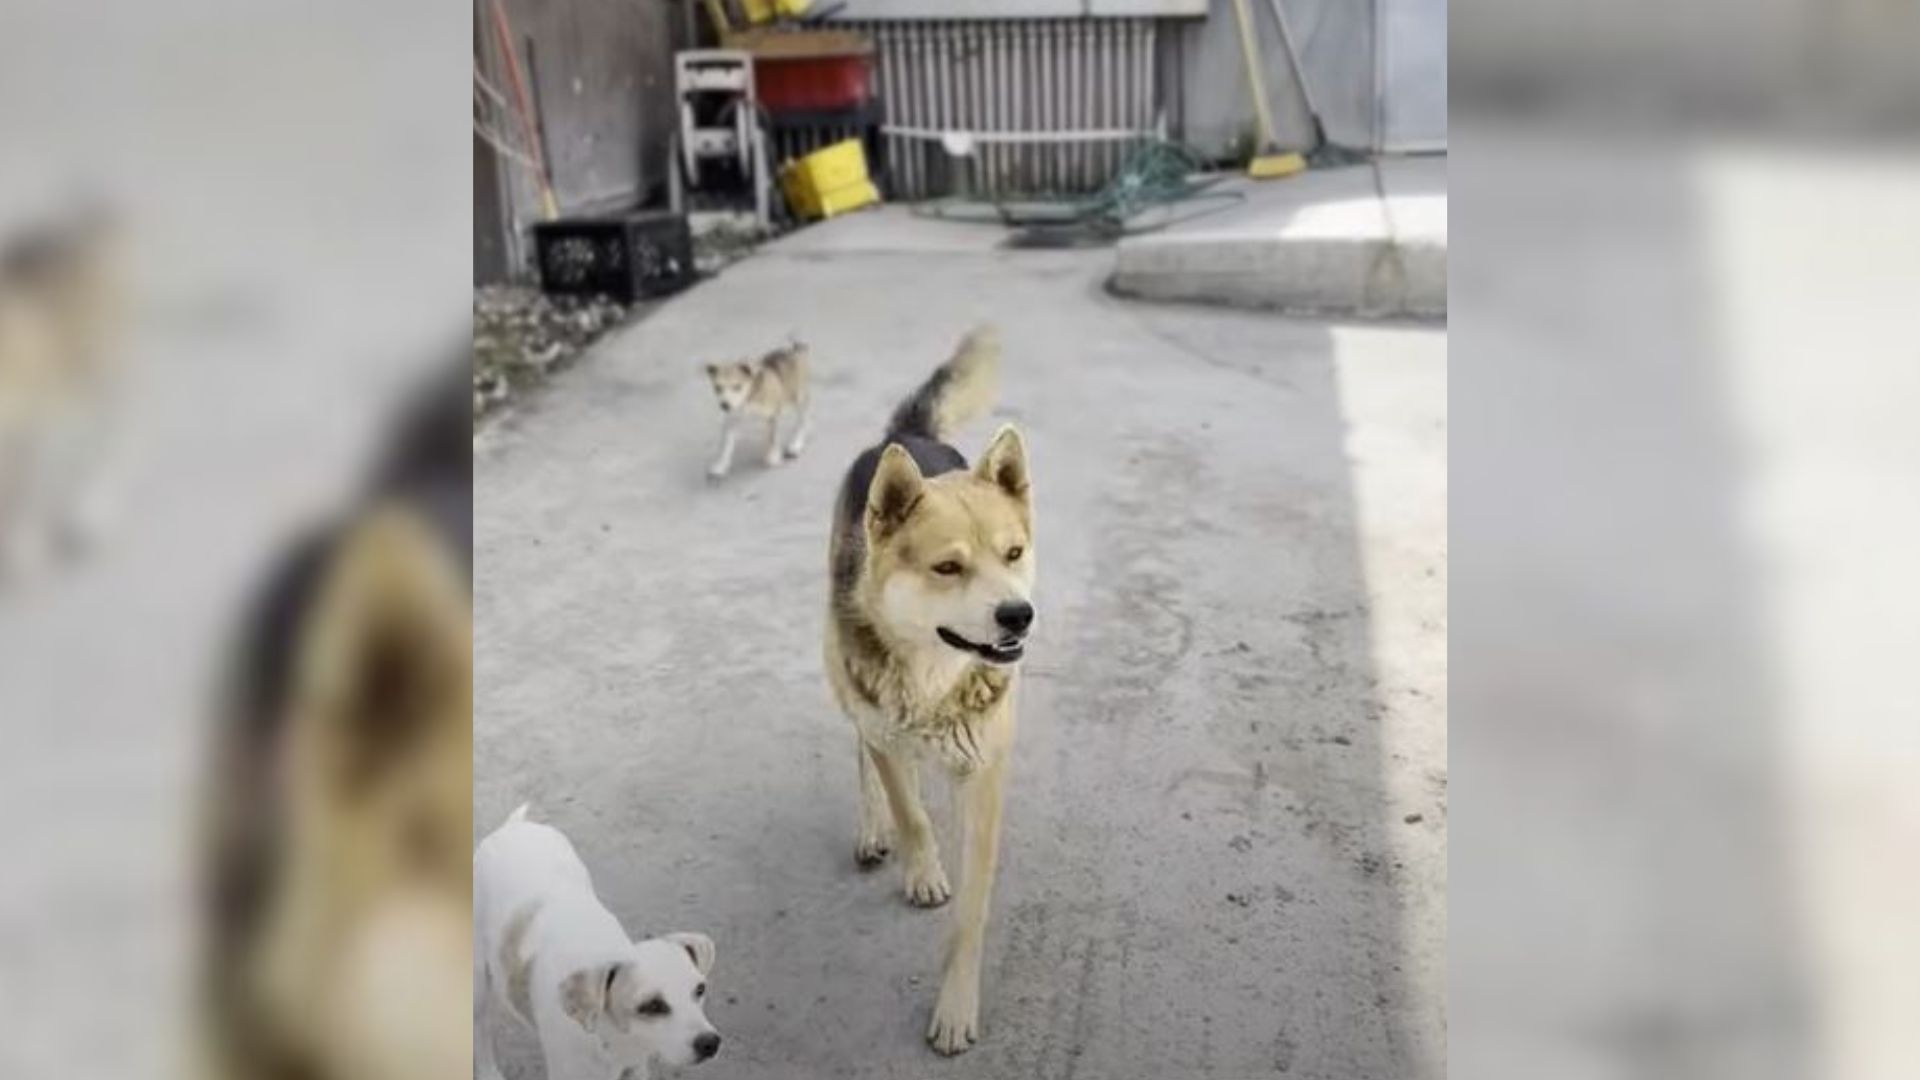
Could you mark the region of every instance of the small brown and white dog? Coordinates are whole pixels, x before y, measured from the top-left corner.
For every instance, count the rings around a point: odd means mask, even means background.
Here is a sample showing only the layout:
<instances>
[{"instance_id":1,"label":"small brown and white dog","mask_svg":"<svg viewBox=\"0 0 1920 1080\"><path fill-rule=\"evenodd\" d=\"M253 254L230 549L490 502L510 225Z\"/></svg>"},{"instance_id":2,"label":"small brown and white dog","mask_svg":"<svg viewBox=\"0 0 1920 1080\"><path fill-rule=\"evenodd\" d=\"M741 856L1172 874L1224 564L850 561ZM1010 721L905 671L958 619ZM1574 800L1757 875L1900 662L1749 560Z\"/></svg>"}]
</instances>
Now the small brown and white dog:
<instances>
[{"instance_id":1,"label":"small brown and white dog","mask_svg":"<svg viewBox=\"0 0 1920 1080\"><path fill-rule=\"evenodd\" d=\"M768 436L764 464L774 468L802 453L810 430L807 345L793 341L764 355L760 360L706 365L705 370L722 413L722 436L716 457L709 469L710 479L723 479L730 470L740 428L751 420L764 422ZM790 412L795 418L791 433L783 447L779 437L780 419Z\"/></svg>"},{"instance_id":2,"label":"small brown and white dog","mask_svg":"<svg viewBox=\"0 0 1920 1080\"><path fill-rule=\"evenodd\" d=\"M109 405L116 385L118 344L124 322L125 268L118 219L102 208L90 206L23 231L0 242L0 576L27 577L61 552L74 553L99 537L109 515L106 461L111 419Z\"/></svg>"},{"instance_id":3,"label":"small brown and white dog","mask_svg":"<svg viewBox=\"0 0 1920 1080\"><path fill-rule=\"evenodd\" d=\"M493 1045L493 1018L511 1015L538 1034L549 1080L645 1080L654 1059L678 1066L704 1062L717 1054L722 1040L704 1014L708 975L715 960L715 943L703 933L675 933L634 941L595 895L590 875L568 839L554 827L530 821L524 804L480 844L474 858L474 1054L479 1080L500 1080Z\"/></svg>"},{"instance_id":4,"label":"small brown and white dog","mask_svg":"<svg viewBox=\"0 0 1920 1080\"><path fill-rule=\"evenodd\" d=\"M1014 740L1016 675L1036 613L1031 599L1035 570L1032 500L1024 441L1013 427L1002 427L975 466L944 441L954 429L989 406L997 379L1001 344L993 328L968 333L955 355L897 408L883 441L857 457L841 489L830 545L830 599L825 646L826 673L838 702L857 728L862 808L855 858L864 869L878 866L899 842L907 901L922 908L944 904L951 892L920 791L920 764L936 763L955 785L963 857L960 892L941 986L926 1037L935 1051L948 1056L965 1051L978 1037L982 951L997 860L1003 796Z\"/></svg>"}]
</instances>

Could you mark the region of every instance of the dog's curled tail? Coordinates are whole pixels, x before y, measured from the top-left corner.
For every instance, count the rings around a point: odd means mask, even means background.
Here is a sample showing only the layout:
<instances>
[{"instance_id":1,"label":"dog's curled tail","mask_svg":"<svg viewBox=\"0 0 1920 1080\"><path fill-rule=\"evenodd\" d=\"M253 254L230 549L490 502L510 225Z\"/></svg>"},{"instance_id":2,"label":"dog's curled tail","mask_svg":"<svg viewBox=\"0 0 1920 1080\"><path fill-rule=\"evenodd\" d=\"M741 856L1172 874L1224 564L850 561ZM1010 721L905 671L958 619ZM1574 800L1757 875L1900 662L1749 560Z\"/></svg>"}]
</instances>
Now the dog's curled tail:
<instances>
[{"instance_id":1,"label":"dog's curled tail","mask_svg":"<svg viewBox=\"0 0 1920 1080\"><path fill-rule=\"evenodd\" d=\"M897 407L887 429L888 437L910 435L945 441L951 432L990 409L998 390L1001 349L998 328L984 323L966 333L952 357L933 372L931 376Z\"/></svg>"},{"instance_id":2,"label":"dog's curled tail","mask_svg":"<svg viewBox=\"0 0 1920 1080\"><path fill-rule=\"evenodd\" d=\"M504 824L511 824L526 822L530 807L530 802L523 803L510 814Z\"/></svg>"}]
</instances>

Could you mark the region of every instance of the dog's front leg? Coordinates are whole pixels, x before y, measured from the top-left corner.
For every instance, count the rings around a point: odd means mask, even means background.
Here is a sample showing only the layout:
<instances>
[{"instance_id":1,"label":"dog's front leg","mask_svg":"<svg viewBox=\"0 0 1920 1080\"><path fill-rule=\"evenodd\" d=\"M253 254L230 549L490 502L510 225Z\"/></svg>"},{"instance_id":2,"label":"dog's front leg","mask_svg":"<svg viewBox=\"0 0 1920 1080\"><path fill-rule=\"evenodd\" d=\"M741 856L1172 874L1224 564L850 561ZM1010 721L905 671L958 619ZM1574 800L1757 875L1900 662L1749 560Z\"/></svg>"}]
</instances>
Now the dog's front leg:
<instances>
[{"instance_id":1,"label":"dog's front leg","mask_svg":"<svg viewBox=\"0 0 1920 1080\"><path fill-rule=\"evenodd\" d=\"M778 467L786 461L779 438L780 412L776 410L767 420L767 442L764 463L768 468Z\"/></svg>"},{"instance_id":2,"label":"dog's front leg","mask_svg":"<svg viewBox=\"0 0 1920 1080\"><path fill-rule=\"evenodd\" d=\"M723 478L728 474L737 442L736 425L730 420L723 420L721 440L716 457L708 472L710 479L717 480Z\"/></svg>"},{"instance_id":3,"label":"dog's front leg","mask_svg":"<svg viewBox=\"0 0 1920 1080\"><path fill-rule=\"evenodd\" d=\"M918 765L914 760L885 753L869 747L868 751L893 810L901 848L907 898L914 906L935 907L948 901L951 889L940 861L938 847L931 821L920 798Z\"/></svg>"},{"instance_id":4,"label":"dog's front leg","mask_svg":"<svg viewBox=\"0 0 1920 1080\"><path fill-rule=\"evenodd\" d=\"M53 490L58 493L57 519L52 522L66 555L84 553L104 539L118 513L116 503L118 451L111 415L103 403L67 418L51 432L48 466Z\"/></svg>"},{"instance_id":5,"label":"dog's front leg","mask_svg":"<svg viewBox=\"0 0 1920 1080\"><path fill-rule=\"evenodd\" d=\"M926 1038L936 1052L952 1056L970 1048L978 1038L981 962L992 890L996 876L1001 815L1008 758L1003 752L961 784L958 802L962 814L963 846L961 890L948 947L942 985Z\"/></svg>"},{"instance_id":6,"label":"dog's front leg","mask_svg":"<svg viewBox=\"0 0 1920 1080\"><path fill-rule=\"evenodd\" d=\"M784 452L788 458L797 458L804 449L811 429L810 400L803 395L795 405L796 417L795 427L786 444Z\"/></svg>"},{"instance_id":7,"label":"dog's front leg","mask_svg":"<svg viewBox=\"0 0 1920 1080\"><path fill-rule=\"evenodd\" d=\"M864 739L858 739L857 746L861 792L860 828L855 852L856 864L862 871L879 867L891 852L896 834L886 792L873 759Z\"/></svg>"}]
</instances>

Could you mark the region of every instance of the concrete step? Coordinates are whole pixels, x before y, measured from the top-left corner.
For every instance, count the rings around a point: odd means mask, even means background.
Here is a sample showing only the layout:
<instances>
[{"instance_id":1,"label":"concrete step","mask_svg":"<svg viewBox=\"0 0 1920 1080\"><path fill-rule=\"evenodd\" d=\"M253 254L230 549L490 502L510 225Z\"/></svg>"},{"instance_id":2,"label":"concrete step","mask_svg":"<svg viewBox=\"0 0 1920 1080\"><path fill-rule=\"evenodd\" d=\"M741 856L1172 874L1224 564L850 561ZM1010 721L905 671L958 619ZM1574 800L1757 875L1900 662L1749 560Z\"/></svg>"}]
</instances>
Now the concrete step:
<instances>
[{"instance_id":1,"label":"concrete step","mask_svg":"<svg viewBox=\"0 0 1920 1080\"><path fill-rule=\"evenodd\" d=\"M1289 178L1261 181L1236 178L1213 188L1233 201L1198 200L1175 208L1170 226L1120 242L1111 287L1119 294L1140 298L1371 317L1444 317L1446 310L1447 194L1445 157L1388 158L1369 164L1306 172Z\"/></svg>"}]
</instances>

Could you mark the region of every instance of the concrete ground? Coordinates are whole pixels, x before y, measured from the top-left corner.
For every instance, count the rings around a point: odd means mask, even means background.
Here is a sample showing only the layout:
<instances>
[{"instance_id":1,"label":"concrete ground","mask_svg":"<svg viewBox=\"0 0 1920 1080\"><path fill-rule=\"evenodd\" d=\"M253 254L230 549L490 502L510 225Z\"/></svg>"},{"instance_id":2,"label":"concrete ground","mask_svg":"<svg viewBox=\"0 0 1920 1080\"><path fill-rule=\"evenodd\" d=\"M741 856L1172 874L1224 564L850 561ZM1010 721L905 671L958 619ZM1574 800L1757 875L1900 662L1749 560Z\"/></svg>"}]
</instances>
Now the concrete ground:
<instances>
[{"instance_id":1,"label":"concrete ground","mask_svg":"<svg viewBox=\"0 0 1920 1080\"><path fill-rule=\"evenodd\" d=\"M636 934L698 928L720 943L709 1014L728 1040L701 1078L1172 1077L1419 1078L1445 1073L1447 336L1433 327L1339 326L1257 313L1130 304L1104 292L1111 251L1001 252L994 230L924 223L891 207L806 231L729 269L620 334L483 434L476 447L476 832L486 832L522 799L573 837L611 907ZM971 322L1001 323L1008 349L1001 409L957 440L974 453L999 419L1024 427L1036 475L1040 625L1025 671L1021 728L984 982L983 1043L962 1059L937 1059L923 1043L948 916L907 907L893 866L866 876L854 869L855 743L818 670L827 521L841 469ZM706 483L717 415L696 364L764 351L791 331L815 346L820 429L802 460L768 472L747 444L729 481ZM528 1038L505 1041L514 1077L540 1076Z\"/></svg>"},{"instance_id":2,"label":"concrete ground","mask_svg":"<svg viewBox=\"0 0 1920 1080\"><path fill-rule=\"evenodd\" d=\"M1124 294L1149 299L1216 303L1243 307L1366 316L1443 316L1447 309L1447 157L1384 158L1363 165L1312 171L1287 178L1257 182L1238 177L1215 188L1207 198L1173 208L1171 226L1125 239L1118 248L1113 287Z\"/></svg>"}]
</instances>

